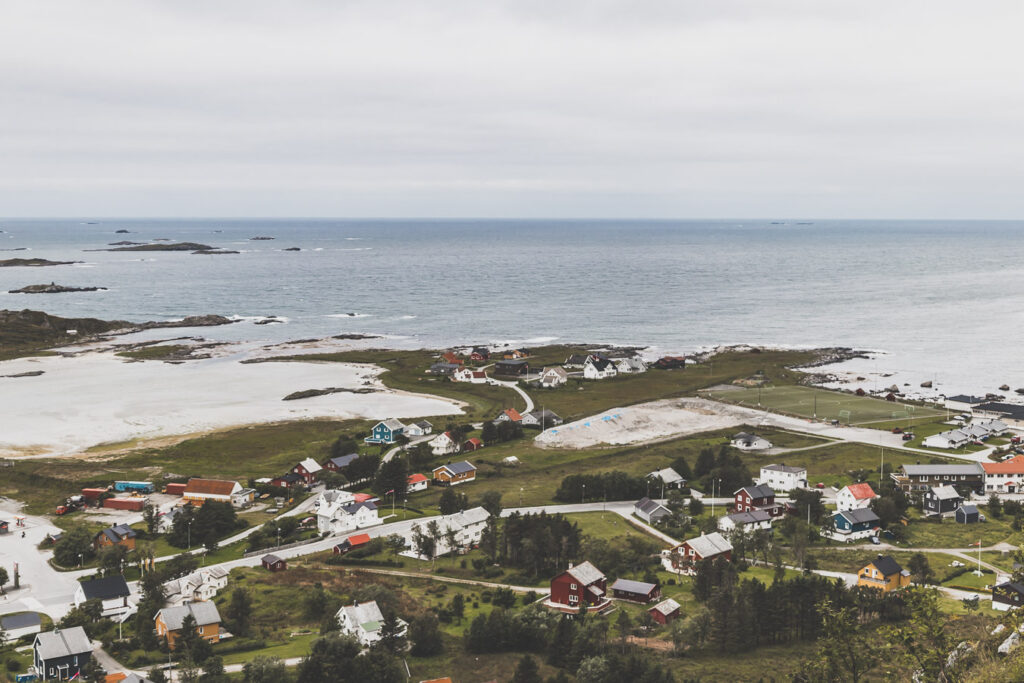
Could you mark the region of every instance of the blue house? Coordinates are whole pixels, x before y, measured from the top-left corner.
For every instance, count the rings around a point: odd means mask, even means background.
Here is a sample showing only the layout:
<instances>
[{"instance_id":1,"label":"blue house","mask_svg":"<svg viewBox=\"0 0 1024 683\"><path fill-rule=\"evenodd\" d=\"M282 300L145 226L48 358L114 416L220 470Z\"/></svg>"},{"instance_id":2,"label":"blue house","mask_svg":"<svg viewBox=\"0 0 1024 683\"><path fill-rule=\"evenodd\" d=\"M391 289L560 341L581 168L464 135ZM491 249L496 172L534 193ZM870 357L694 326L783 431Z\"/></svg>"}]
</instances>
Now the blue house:
<instances>
[{"instance_id":1,"label":"blue house","mask_svg":"<svg viewBox=\"0 0 1024 683\"><path fill-rule=\"evenodd\" d=\"M844 534L853 534L857 533L868 532L878 526L880 521L877 515L873 511L868 508L860 508L862 509L849 510L836 513L833 517L833 522L836 532Z\"/></svg>"},{"instance_id":2,"label":"blue house","mask_svg":"<svg viewBox=\"0 0 1024 683\"><path fill-rule=\"evenodd\" d=\"M37 634L33 646L34 667L42 680L68 680L81 674L81 670L92 658L92 645L82 626L66 629L56 629L50 632Z\"/></svg>"},{"instance_id":3,"label":"blue house","mask_svg":"<svg viewBox=\"0 0 1024 683\"><path fill-rule=\"evenodd\" d=\"M393 418L377 423L373 428L371 436L364 439L365 443L388 444L394 444L399 436L404 433L405 425L395 418Z\"/></svg>"}]
</instances>

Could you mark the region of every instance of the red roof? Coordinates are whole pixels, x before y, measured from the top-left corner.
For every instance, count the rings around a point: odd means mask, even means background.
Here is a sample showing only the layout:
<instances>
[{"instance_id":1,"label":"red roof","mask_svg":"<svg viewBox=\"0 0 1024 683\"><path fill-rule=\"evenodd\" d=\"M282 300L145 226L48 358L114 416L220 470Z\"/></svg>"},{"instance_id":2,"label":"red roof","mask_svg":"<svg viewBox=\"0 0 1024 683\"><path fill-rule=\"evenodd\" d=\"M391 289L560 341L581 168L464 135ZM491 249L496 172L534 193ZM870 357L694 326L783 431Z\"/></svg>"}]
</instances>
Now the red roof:
<instances>
[{"instance_id":1,"label":"red roof","mask_svg":"<svg viewBox=\"0 0 1024 683\"><path fill-rule=\"evenodd\" d=\"M238 484L234 481L193 478L189 480L184 493L195 494L222 495L230 495Z\"/></svg>"},{"instance_id":2,"label":"red roof","mask_svg":"<svg viewBox=\"0 0 1024 683\"><path fill-rule=\"evenodd\" d=\"M1014 457L997 463L982 463L982 467L987 474L1011 474L1024 473L1024 455L1018 455Z\"/></svg>"},{"instance_id":3,"label":"red roof","mask_svg":"<svg viewBox=\"0 0 1024 683\"><path fill-rule=\"evenodd\" d=\"M858 484L848 485L847 488L851 493L855 499L859 500L868 499L874 499L875 494L868 483L860 483Z\"/></svg>"},{"instance_id":4,"label":"red roof","mask_svg":"<svg viewBox=\"0 0 1024 683\"><path fill-rule=\"evenodd\" d=\"M348 540L350 547L354 547L368 543L371 539L368 534L362 533L364 534L359 534L348 537L347 541Z\"/></svg>"},{"instance_id":5,"label":"red roof","mask_svg":"<svg viewBox=\"0 0 1024 683\"><path fill-rule=\"evenodd\" d=\"M470 443L478 447L483 445L481 440L478 438L473 437L475 438L472 438L468 439L468 443Z\"/></svg>"},{"instance_id":6,"label":"red roof","mask_svg":"<svg viewBox=\"0 0 1024 683\"><path fill-rule=\"evenodd\" d=\"M408 479L408 483L411 484L428 481L424 474L418 473L415 474L409 475Z\"/></svg>"},{"instance_id":7,"label":"red roof","mask_svg":"<svg viewBox=\"0 0 1024 683\"><path fill-rule=\"evenodd\" d=\"M522 421L522 416L515 408L511 408L504 411L505 416L506 415L513 421L519 422Z\"/></svg>"},{"instance_id":8,"label":"red roof","mask_svg":"<svg viewBox=\"0 0 1024 683\"><path fill-rule=\"evenodd\" d=\"M353 495L354 501L358 503L365 502L374 498L373 494L361 493L354 493Z\"/></svg>"}]
</instances>

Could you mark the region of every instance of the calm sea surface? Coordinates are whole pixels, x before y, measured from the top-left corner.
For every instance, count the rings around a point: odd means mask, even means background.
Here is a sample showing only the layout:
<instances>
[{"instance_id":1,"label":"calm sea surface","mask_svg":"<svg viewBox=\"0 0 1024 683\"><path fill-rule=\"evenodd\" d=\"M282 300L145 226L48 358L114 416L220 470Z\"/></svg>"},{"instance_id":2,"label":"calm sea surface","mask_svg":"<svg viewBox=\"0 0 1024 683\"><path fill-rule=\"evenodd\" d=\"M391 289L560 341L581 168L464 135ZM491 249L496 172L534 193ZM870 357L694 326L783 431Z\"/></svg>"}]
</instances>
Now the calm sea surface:
<instances>
[{"instance_id":1,"label":"calm sea surface","mask_svg":"<svg viewBox=\"0 0 1024 683\"><path fill-rule=\"evenodd\" d=\"M650 345L654 352L685 351L709 345L740 343L795 346L844 345L885 351L875 365L916 378L934 378L960 391L991 391L1002 382L1024 387L1020 341L1024 325L1024 222L815 221L811 224L774 224L770 221L224 220L0 219L0 248L29 250L0 252L0 259L21 256L86 262L75 266L0 269L0 291L51 280L64 285L109 287L107 292L48 295L0 294L0 308L35 308L65 316L155 320L209 313L246 317L276 315L287 319L287 324L256 326L249 322L201 332L208 338L279 341L352 332L387 334L400 346L439 346L477 342L565 340ZM120 240L147 241L156 237L242 251L237 255L206 256L164 252L91 252ZM273 241L251 241L254 236L273 236Z\"/></svg>"}]
</instances>

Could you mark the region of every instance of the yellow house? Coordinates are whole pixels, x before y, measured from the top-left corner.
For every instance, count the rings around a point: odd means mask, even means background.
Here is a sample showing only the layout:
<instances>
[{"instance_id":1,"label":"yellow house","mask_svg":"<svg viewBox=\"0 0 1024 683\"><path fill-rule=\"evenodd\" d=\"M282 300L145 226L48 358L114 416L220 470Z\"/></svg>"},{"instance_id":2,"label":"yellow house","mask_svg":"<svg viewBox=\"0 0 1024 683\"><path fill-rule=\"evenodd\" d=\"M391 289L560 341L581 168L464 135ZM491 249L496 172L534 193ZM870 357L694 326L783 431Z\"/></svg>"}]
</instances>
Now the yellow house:
<instances>
[{"instance_id":1,"label":"yellow house","mask_svg":"<svg viewBox=\"0 0 1024 683\"><path fill-rule=\"evenodd\" d=\"M158 637L165 637L171 650L175 649L175 641L180 635L186 617L190 615L194 618L196 625L196 632L203 638L212 643L217 643L220 639L220 625L221 619L216 607L213 602L201 601L180 606L161 609L155 616L154 621Z\"/></svg>"},{"instance_id":2,"label":"yellow house","mask_svg":"<svg viewBox=\"0 0 1024 683\"><path fill-rule=\"evenodd\" d=\"M905 570L890 556L878 555L876 559L859 570L858 575L858 585L875 588L887 592L910 586L910 574Z\"/></svg>"}]
</instances>

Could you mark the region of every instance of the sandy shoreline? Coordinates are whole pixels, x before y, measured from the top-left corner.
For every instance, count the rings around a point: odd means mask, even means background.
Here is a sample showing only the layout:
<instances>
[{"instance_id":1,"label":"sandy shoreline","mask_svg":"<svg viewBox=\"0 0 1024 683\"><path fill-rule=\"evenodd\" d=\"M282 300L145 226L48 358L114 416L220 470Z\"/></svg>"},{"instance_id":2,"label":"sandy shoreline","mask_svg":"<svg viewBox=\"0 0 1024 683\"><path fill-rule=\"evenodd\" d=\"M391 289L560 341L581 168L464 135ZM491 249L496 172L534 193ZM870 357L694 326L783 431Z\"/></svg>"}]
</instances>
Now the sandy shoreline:
<instances>
[{"instance_id":1,"label":"sandy shoreline","mask_svg":"<svg viewBox=\"0 0 1024 683\"><path fill-rule=\"evenodd\" d=\"M460 413L459 406L453 401L392 391L383 386L378 377L383 369L366 365L339 363L240 363L244 359L267 354L242 345L219 347L215 357L176 364L157 361L129 362L114 355L106 345L93 345L73 356L23 358L0 363L0 376L41 370L43 375L0 379L0 410L5 417L0 439L0 457L73 455L107 443L115 450L127 442L178 438L245 425L322 418L342 419L363 418L370 419L401 418ZM373 389L372 393L338 393L295 401L281 400L292 392L326 387Z\"/></svg>"}]
</instances>

